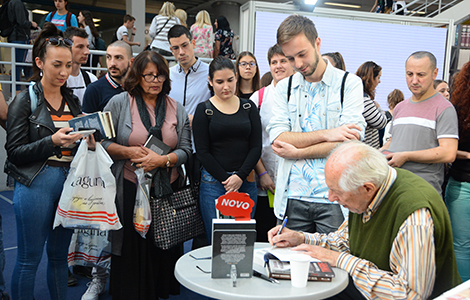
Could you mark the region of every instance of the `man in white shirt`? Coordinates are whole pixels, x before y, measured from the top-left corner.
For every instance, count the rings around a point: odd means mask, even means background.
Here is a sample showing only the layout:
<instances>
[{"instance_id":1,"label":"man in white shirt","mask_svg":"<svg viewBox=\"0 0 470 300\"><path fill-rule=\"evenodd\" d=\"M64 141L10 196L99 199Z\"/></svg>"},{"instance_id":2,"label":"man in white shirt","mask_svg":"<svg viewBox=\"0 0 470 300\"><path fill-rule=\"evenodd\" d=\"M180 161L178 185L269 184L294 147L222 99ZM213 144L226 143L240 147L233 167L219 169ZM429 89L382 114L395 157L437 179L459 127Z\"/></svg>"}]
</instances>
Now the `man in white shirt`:
<instances>
[{"instance_id":1,"label":"man in white shirt","mask_svg":"<svg viewBox=\"0 0 470 300\"><path fill-rule=\"evenodd\" d=\"M117 40L121 40L125 42L131 46L135 45L140 46L140 42L133 42L136 30L135 26L134 28L135 19L133 16L126 14L123 19L123 25L118 28L116 34Z\"/></svg>"},{"instance_id":2,"label":"man in white shirt","mask_svg":"<svg viewBox=\"0 0 470 300\"><path fill-rule=\"evenodd\" d=\"M83 102L83 96L88 85L89 84L97 80L97 77L90 72L81 70L81 65L86 63L89 55L89 46L88 35L85 30L75 27L68 27L64 33L65 38L71 39L73 43L72 48L72 70L67 80L67 87L73 90L74 95L76 95L79 99L81 105Z\"/></svg>"},{"instance_id":3,"label":"man in white shirt","mask_svg":"<svg viewBox=\"0 0 470 300\"><path fill-rule=\"evenodd\" d=\"M181 25L175 25L168 31L168 40L170 44L170 49L178 64L170 68L170 76L172 87L169 96L175 100L183 104L187 112L191 127L194 113L198 104L209 99L211 95L208 87L209 65L196 58L194 53L195 41L187 28ZM193 154L185 167L192 182L199 181L200 171L200 164L195 155ZM205 234L193 239L193 249L205 246L207 242ZM193 152L195 151L193 141Z\"/></svg>"},{"instance_id":4,"label":"man in white shirt","mask_svg":"<svg viewBox=\"0 0 470 300\"><path fill-rule=\"evenodd\" d=\"M181 25L174 25L168 33L168 40L170 44L170 48L178 64L170 68L170 76L172 87L169 96L175 100L183 104L186 109L191 125L195 110L198 104L209 99L211 97L208 85L208 73L209 65L196 58L194 51L195 43L189 30L185 27Z\"/></svg>"},{"instance_id":5,"label":"man in white shirt","mask_svg":"<svg viewBox=\"0 0 470 300\"><path fill-rule=\"evenodd\" d=\"M262 151L261 158L255 168L257 174L258 190L258 201L254 219L258 220L257 225L257 241L267 242L267 231L273 227L276 223L276 218L268 200L268 191L273 194L275 193L275 185L278 161L279 157L275 154L271 146L268 133L266 129L273 114L272 109L274 104L275 94L275 89L278 82L294 74L294 70L285 56L280 46L277 44L268 49L268 61L273 79L272 83L256 92L249 98L258 106L260 115L262 127Z\"/></svg>"}]
</instances>

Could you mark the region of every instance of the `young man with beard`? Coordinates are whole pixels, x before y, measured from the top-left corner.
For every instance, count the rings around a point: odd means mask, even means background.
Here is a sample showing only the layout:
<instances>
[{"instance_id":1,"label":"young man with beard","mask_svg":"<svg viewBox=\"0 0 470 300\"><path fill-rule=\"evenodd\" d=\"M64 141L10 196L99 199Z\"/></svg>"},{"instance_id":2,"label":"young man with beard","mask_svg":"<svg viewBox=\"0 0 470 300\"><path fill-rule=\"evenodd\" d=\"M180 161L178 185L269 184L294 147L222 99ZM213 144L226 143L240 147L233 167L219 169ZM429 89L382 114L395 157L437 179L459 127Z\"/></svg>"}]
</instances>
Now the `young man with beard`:
<instances>
[{"instance_id":1,"label":"young man with beard","mask_svg":"<svg viewBox=\"0 0 470 300\"><path fill-rule=\"evenodd\" d=\"M288 216L287 225L301 231L327 233L335 231L343 221L343 213L337 202L328 202L328 187L325 182L324 168L327 154L341 141L363 139L365 123L362 113L364 109L362 81L352 73L345 77L345 72L333 67L328 61L321 58L320 50L321 42L313 23L309 18L298 15L291 15L281 23L277 32L277 42L292 66L298 72L288 80L283 80L277 85L272 117L267 129L274 152L280 156L274 204L274 211L278 220ZM340 96L343 90L344 97Z\"/></svg>"},{"instance_id":2,"label":"young man with beard","mask_svg":"<svg viewBox=\"0 0 470 300\"><path fill-rule=\"evenodd\" d=\"M89 46L88 35L85 30L75 27L68 27L64 33L64 37L68 39L72 40L73 44L71 48L72 48L72 70L67 80L67 87L71 89L75 95L79 98L81 105L83 102L83 96L87 87L89 84L98 80L96 76L90 72L81 69L81 65L86 63L88 59L89 53Z\"/></svg>"},{"instance_id":3,"label":"young man with beard","mask_svg":"<svg viewBox=\"0 0 470 300\"><path fill-rule=\"evenodd\" d=\"M108 73L97 81L89 85L85 93L82 106L83 113L91 113L101 111L113 96L124 91L121 84L133 60L131 48L126 42L120 41L116 41L108 46L106 54Z\"/></svg>"}]
</instances>

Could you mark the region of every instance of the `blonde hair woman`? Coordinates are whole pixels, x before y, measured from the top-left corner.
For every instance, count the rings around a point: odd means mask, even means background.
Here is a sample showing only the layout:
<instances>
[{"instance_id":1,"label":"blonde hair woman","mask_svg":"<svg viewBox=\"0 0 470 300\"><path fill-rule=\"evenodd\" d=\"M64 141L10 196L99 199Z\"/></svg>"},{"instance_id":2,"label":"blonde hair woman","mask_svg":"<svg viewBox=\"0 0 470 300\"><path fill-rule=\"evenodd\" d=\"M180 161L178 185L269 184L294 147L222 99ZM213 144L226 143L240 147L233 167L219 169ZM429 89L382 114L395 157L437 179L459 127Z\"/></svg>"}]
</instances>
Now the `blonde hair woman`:
<instances>
[{"instance_id":1,"label":"blonde hair woman","mask_svg":"<svg viewBox=\"0 0 470 300\"><path fill-rule=\"evenodd\" d=\"M212 57L214 36L209 13L205 10L200 10L196 16L196 22L191 26L190 31L192 36L196 43L196 46L194 52L196 56L201 57L210 58Z\"/></svg>"},{"instance_id":2,"label":"blonde hair woman","mask_svg":"<svg viewBox=\"0 0 470 300\"><path fill-rule=\"evenodd\" d=\"M180 20L175 14L175 5L171 2L165 2L162 6L157 16L155 16L149 28L149 34L153 41L150 44L150 49L164 56L172 56L169 43L167 37L168 32L174 25L181 24Z\"/></svg>"},{"instance_id":3,"label":"blonde hair woman","mask_svg":"<svg viewBox=\"0 0 470 300\"><path fill-rule=\"evenodd\" d=\"M175 12L176 17L180 20L181 25L187 27L186 21L187 19L187 13L182 9L177 9Z\"/></svg>"}]
</instances>

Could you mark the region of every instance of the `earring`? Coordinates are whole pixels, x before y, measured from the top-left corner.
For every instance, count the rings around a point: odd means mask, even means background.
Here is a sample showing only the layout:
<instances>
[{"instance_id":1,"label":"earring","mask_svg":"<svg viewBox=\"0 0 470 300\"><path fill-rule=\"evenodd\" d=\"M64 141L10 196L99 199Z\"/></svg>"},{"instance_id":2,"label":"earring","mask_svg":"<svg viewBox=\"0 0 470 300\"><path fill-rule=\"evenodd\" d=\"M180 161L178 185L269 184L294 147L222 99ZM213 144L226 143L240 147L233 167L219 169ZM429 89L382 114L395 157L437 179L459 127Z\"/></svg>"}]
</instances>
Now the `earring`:
<instances>
[{"instance_id":1,"label":"earring","mask_svg":"<svg viewBox=\"0 0 470 300\"><path fill-rule=\"evenodd\" d=\"M40 70L40 74L39 74L41 78L43 76L42 69Z\"/></svg>"}]
</instances>

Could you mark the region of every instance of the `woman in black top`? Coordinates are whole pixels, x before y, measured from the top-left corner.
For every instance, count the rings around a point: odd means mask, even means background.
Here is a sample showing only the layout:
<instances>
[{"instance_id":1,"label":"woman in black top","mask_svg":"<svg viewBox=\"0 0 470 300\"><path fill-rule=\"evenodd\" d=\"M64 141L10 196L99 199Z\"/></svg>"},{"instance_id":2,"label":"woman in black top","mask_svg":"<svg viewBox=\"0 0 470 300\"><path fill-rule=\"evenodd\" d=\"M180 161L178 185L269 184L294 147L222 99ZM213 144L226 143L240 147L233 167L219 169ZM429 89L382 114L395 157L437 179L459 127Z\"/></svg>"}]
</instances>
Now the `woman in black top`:
<instances>
[{"instance_id":1,"label":"woman in black top","mask_svg":"<svg viewBox=\"0 0 470 300\"><path fill-rule=\"evenodd\" d=\"M455 107L458 114L459 136L458 148L456 160L452 164L450 171L450 176L445 192L445 201L450 215L453 235L453 241L458 270L461 276L463 281L470 279L470 199L470 123L469 119L470 113L470 61L463 66L454 83L451 101Z\"/></svg>"},{"instance_id":2,"label":"woman in black top","mask_svg":"<svg viewBox=\"0 0 470 300\"><path fill-rule=\"evenodd\" d=\"M209 67L209 87L215 94L207 101L199 104L194 115L193 126L194 139L197 156L202 164L200 192L200 205L208 242L211 243L212 219L216 217L215 200L224 193L235 191L248 193L251 199L256 202L251 214L253 218L256 205L257 193L253 170L261 155L261 125L257 108L251 100L241 99L235 95L236 81L236 72L233 64L229 59L219 56L212 61Z\"/></svg>"},{"instance_id":3,"label":"woman in black top","mask_svg":"<svg viewBox=\"0 0 470 300\"><path fill-rule=\"evenodd\" d=\"M255 56L249 51L245 51L240 53L237 59L235 64L237 69L237 74L236 95L241 98L249 99L254 92L260 89L260 73Z\"/></svg>"}]
</instances>

